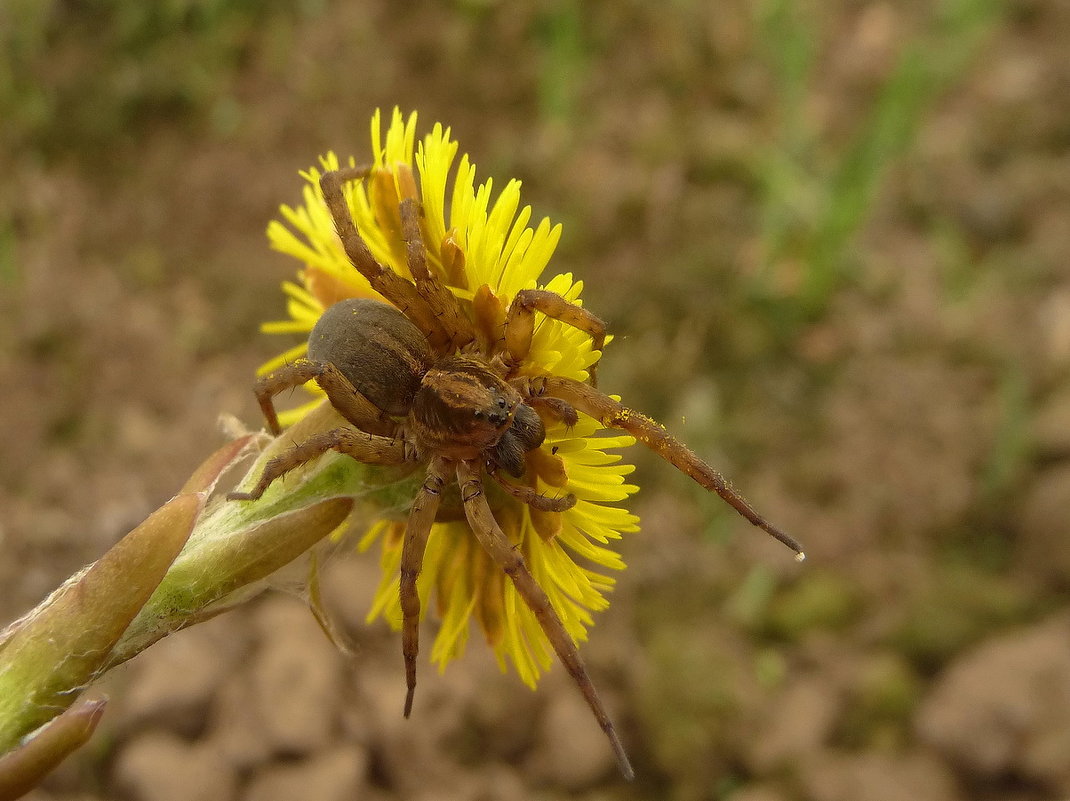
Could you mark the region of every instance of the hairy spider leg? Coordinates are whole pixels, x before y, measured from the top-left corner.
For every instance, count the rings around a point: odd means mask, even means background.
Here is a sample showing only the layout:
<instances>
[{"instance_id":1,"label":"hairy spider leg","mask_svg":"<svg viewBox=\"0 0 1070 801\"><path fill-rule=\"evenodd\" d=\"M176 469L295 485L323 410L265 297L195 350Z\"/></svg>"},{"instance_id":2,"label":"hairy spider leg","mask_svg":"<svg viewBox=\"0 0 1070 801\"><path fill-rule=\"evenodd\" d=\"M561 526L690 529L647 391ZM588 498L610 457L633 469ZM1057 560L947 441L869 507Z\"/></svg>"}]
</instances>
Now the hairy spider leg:
<instances>
[{"instance_id":1,"label":"hairy spider leg","mask_svg":"<svg viewBox=\"0 0 1070 801\"><path fill-rule=\"evenodd\" d=\"M455 296L430 269L420 226L420 219L423 215L413 175L407 165L399 165L398 171L401 199L399 208L403 240L406 244L407 262L417 290L445 330L450 342L446 352L452 352L459 349L475 340L475 332L472 324Z\"/></svg>"},{"instance_id":2,"label":"hairy spider leg","mask_svg":"<svg viewBox=\"0 0 1070 801\"><path fill-rule=\"evenodd\" d=\"M526 289L518 292L512 301L507 314L505 332L506 345L512 366L519 365L529 353L534 332L536 311L582 331L591 337L593 346L600 354L604 347L606 336L606 324L598 317L554 292L538 289ZM589 369L591 384L597 386L597 360Z\"/></svg>"},{"instance_id":3,"label":"hairy spider leg","mask_svg":"<svg viewBox=\"0 0 1070 801\"><path fill-rule=\"evenodd\" d=\"M487 471L504 490L517 499L538 511L549 512L564 512L573 507L577 501L576 497L571 493L561 497L552 498L546 495L538 493L535 489L529 486L515 484L502 477L497 469L492 469L492 466L488 465Z\"/></svg>"},{"instance_id":4,"label":"hairy spider leg","mask_svg":"<svg viewBox=\"0 0 1070 801\"><path fill-rule=\"evenodd\" d=\"M371 287L407 316L426 336L433 349L440 353L448 344L450 339L444 327L412 282L379 264L356 228L343 192L343 186L346 182L364 180L371 172L371 167L349 167L326 172L320 178L320 185L324 198L345 252L351 263L368 281Z\"/></svg>"},{"instance_id":5,"label":"hairy spider leg","mask_svg":"<svg viewBox=\"0 0 1070 801\"><path fill-rule=\"evenodd\" d=\"M708 490L715 492L743 517L794 551L799 562L806 557L798 541L755 511L751 505L729 485L724 476L702 460L685 445L671 435L663 426L642 414L626 407L590 386L574 380L558 376L541 376L533 378L523 377L511 382L522 394L534 397L547 395L561 399L600 422L603 426L624 430Z\"/></svg>"},{"instance_id":6,"label":"hairy spider leg","mask_svg":"<svg viewBox=\"0 0 1070 801\"><path fill-rule=\"evenodd\" d=\"M253 389L272 434L278 436L282 431L272 399L281 392L300 386L311 380L315 380L326 394L331 404L345 419L369 433L392 436L396 433L397 425L393 420L353 386L349 380L331 363L300 359L288 364L257 380Z\"/></svg>"},{"instance_id":7,"label":"hairy spider leg","mask_svg":"<svg viewBox=\"0 0 1070 801\"><path fill-rule=\"evenodd\" d=\"M483 548L511 579L521 597L533 613L565 668L574 680L609 740L624 779L634 779L634 773L622 744L588 674L575 643L552 606L547 595L531 574L518 548L514 547L495 520L485 496L478 466L472 461L458 461L457 476L467 519L473 532Z\"/></svg>"},{"instance_id":8,"label":"hairy spider leg","mask_svg":"<svg viewBox=\"0 0 1070 801\"><path fill-rule=\"evenodd\" d=\"M421 605L416 583L421 570L427 541L441 501L441 492L449 475L442 459L436 458L429 463L426 479L411 508L404 536L401 561L399 590L403 621L402 647L406 673L407 693L404 708L404 717L408 718L411 712L416 684L417 660L419 645L419 628Z\"/></svg>"},{"instance_id":9,"label":"hairy spider leg","mask_svg":"<svg viewBox=\"0 0 1070 801\"><path fill-rule=\"evenodd\" d=\"M253 489L247 492L232 492L227 495L227 500L258 500L272 482L283 475L331 450L346 454L359 462L380 465L396 465L415 460L416 455L412 445L402 439L383 437L346 427L319 433L267 462L263 474Z\"/></svg>"}]
</instances>

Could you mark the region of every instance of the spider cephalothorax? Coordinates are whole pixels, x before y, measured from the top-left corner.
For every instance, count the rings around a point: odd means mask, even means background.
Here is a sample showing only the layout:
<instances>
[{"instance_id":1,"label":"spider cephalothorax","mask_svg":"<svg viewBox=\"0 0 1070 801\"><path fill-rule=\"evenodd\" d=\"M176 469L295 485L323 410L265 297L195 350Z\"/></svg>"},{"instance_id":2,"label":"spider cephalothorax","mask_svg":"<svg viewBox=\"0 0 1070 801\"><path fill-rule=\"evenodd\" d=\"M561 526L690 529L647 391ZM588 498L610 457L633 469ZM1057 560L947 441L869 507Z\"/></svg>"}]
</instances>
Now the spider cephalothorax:
<instances>
[{"instance_id":1,"label":"spider cephalothorax","mask_svg":"<svg viewBox=\"0 0 1070 801\"><path fill-rule=\"evenodd\" d=\"M512 497L540 512L562 512L577 503L573 494L554 497L538 493L528 478L529 461L538 455L549 421L574 425L582 412L607 427L626 431L707 489L717 493L747 519L802 555L796 541L757 513L709 466L656 422L623 406L590 384L556 375L520 373L532 344L536 312L586 332L600 351L606 339L605 324L595 316L550 290L521 289L499 316L498 330L482 330L474 324L470 305L461 302L429 267L420 229L420 206L411 176L401 183L400 222L412 282L377 263L355 226L342 191L344 182L366 178L368 170L349 168L324 173L319 183L349 261L391 305L368 299L345 300L332 306L321 317L309 337L308 358L291 363L257 381L256 393L272 433L281 433L272 398L280 392L314 379L324 390L331 404L352 425L318 434L269 462L252 490L229 495L236 500L256 500L276 478L332 449L366 463L388 465L415 463L426 465L426 480L413 503L405 530L401 561L400 596L403 619L403 648L408 689L404 713L409 716L415 691L420 601L416 586L428 538L447 483L456 481L469 527L480 544L509 577L609 737L624 776L633 776L627 757L573 641L546 594L496 520L483 488L484 475L488 475ZM471 304L494 302L477 291ZM521 481L505 479L500 470Z\"/></svg>"}]
</instances>

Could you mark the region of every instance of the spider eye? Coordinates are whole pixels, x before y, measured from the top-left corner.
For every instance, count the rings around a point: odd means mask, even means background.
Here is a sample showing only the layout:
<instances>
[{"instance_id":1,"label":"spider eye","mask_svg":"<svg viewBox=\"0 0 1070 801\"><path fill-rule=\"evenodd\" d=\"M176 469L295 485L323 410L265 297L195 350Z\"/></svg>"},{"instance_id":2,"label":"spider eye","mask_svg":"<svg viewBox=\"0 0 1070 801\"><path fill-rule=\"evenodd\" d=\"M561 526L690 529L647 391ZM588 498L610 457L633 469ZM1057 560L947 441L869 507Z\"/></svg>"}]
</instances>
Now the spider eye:
<instances>
[{"instance_id":1,"label":"spider eye","mask_svg":"<svg viewBox=\"0 0 1070 801\"><path fill-rule=\"evenodd\" d=\"M500 409L505 409L507 406L507 401L503 398L499 398L497 404Z\"/></svg>"},{"instance_id":2,"label":"spider eye","mask_svg":"<svg viewBox=\"0 0 1070 801\"><path fill-rule=\"evenodd\" d=\"M484 415L482 411L478 409L474 410L474 417L477 419L482 419Z\"/></svg>"}]
</instances>

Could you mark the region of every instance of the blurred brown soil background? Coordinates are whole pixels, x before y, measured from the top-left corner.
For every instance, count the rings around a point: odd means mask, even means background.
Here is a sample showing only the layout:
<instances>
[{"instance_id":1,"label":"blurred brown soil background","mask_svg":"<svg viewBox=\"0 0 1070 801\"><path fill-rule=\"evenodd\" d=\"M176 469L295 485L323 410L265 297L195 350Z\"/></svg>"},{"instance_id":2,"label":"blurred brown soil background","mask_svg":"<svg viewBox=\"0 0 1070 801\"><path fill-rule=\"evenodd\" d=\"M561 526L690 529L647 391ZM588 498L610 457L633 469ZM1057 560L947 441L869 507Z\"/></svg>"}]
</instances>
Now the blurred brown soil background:
<instances>
[{"instance_id":1,"label":"blurred brown soil background","mask_svg":"<svg viewBox=\"0 0 1070 801\"><path fill-rule=\"evenodd\" d=\"M300 201L298 173L326 149L364 157L372 108L419 109L422 130L441 119L487 178L523 178L525 202L566 227L550 271L582 275L586 302L617 334L602 368L602 386L656 416L731 477L757 507L804 540L810 558L803 566L669 467L636 450L643 531L621 545L629 566L584 651L636 763L639 780L623 786L599 731L558 667L532 692L497 668L479 641L441 677L425 662L413 721L401 719L404 680L398 635L362 621L377 573L373 558L336 554L326 569L327 601L357 648L348 660L325 640L299 598L281 592L162 643L107 680L112 703L97 737L31 798L153 801L316 799L640 799L762 801L1038 801L1070 798L1070 564L1066 519L1070 495L1070 4L1056 0L946 0L942 2L537 2L370 3L185 0L167 4L6 1L0 9L0 614L13 619L165 501L217 443L220 411L260 425L250 388L255 367L290 343L258 334L258 323L284 315L279 285L297 266L267 248L264 229L280 204Z\"/></svg>"}]
</instances>

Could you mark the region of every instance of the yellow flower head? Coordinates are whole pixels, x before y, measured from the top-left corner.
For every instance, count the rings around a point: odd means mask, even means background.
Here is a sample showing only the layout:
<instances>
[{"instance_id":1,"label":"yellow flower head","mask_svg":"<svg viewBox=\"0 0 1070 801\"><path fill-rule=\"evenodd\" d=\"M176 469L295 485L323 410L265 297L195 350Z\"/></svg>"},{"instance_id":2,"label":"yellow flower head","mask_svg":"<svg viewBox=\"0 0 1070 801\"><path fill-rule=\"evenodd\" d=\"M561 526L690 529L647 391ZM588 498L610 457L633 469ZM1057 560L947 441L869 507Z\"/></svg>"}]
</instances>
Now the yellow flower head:
<instances>
[{"instance_id":1,"label":"yellow flower head","mask_svg":"<svg viewBox=\"0 0 1070 801\"><path fill-rule=\"evenodd\" d=\"M409 278L398 204L405 185L418 175L422 232L431 271L458 297L484 342L499 341L506 308L519 290L539 287L579 304L583 284L567 273L539 282L560 237L561 227L544 219L531 229L531 207L520 207L520 181L510 180L496 196L491 179L477 185L475 167L464 154L457 161L458 145L439 123L417 143L415 112L406 119L396 108L383 138L379 111L371 119L372 164L367 179L345 185L344 193L356 227L378 262ZM573 493L578 502L565 512L540 512L510 497L495 499L494 514L506 535L516 544L573 639L584 641L593 611L604 609L614 580L600 570L624 568L619 555L608 546L624 533L637 530L637 518L619 505L638 489L624 480L634 470L613 451L634 443L630 436L607 433L598 422L583 416L575 427L548 422L545 442L527 463L536 466L535 489L546 494ZM551 661L550 647L536 619L498 566L485 554L464 520L435 523L428 541L418 585L422 608L436 607L442 622L430 655L441 668L464 651L471 619L476 619L504 670L509 660L530 687ZM306 181L302 206L281 208L283 221L272 221L267 232L273 247L302 261L297 283L284 282L290 320L266 323L263 330L274 333L310 332L325 308L347 297L379 297L346 257L319 187L320 169L314 167L301 174ZM584 332L539 314L531 349L520 369L521 375L553 374L583 381L599 355ZM399 574L404 521L380 520L362 537L361 548L380 547L383 572L369 620L381 616L400 629ZM302 355L306 346L301 344L261 367L264 373ZM319 400L280 416L284 424L293 423ZM334 152L319 158L322 171L340 167Z\"/></svg>"}]
</instances>

